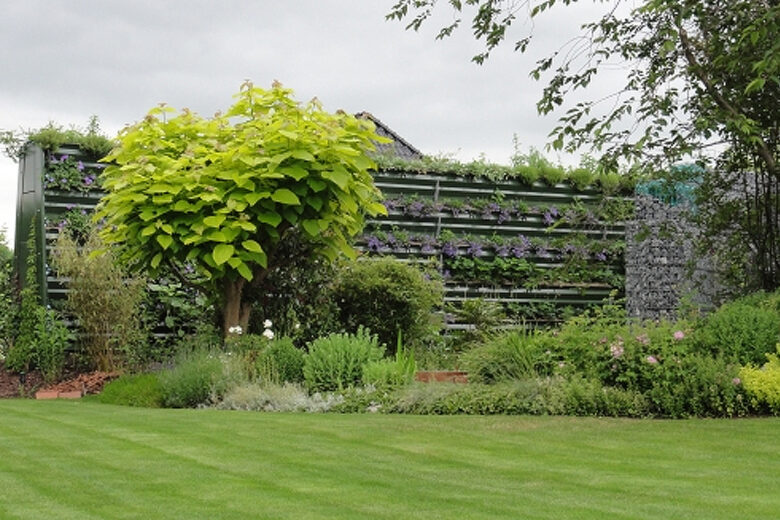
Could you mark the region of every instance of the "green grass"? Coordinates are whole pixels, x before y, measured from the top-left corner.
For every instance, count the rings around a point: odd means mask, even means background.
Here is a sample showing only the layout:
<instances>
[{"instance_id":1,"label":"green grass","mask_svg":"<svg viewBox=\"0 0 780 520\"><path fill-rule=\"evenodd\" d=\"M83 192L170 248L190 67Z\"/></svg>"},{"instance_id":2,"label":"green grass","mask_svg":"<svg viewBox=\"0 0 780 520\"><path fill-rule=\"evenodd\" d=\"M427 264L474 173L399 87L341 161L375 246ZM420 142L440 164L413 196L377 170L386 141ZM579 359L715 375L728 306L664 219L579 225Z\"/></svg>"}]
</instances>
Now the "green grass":
<instances>
[{"instance_id":1,"label":"green grass","mask_svg":"<svg viewBox=\"0 0 780 520\"><path fill-rule=\"evenodd\" d=\"M780 419L659 421L579 418L269 414L204 410L168 410L128 408L89 402L0 400L0 519L74 519L155 518L178 519L320 518L587 519L770 519L780 515Z\"/></svg>"}]
</instances>

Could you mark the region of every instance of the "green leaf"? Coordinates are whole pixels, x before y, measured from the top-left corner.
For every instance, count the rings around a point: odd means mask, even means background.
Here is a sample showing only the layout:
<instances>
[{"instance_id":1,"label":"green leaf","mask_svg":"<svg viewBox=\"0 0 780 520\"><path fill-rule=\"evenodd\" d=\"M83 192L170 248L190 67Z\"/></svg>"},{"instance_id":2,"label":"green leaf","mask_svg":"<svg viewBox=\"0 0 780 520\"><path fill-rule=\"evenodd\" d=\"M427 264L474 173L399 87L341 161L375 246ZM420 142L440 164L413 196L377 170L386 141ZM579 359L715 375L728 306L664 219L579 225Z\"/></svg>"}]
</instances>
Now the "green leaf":
<instances>
[{"instance_id":1,"label":"green leaf","mask_svg":"<svg viewBox=\"0 0 780 520\"><path fill-rule=\"evenodd\" d=\"M156 195L152 197L152 200L154 204L159 205L165 205L169 204L173 202L173 196L169 194L164 194L162 195Z\"/></svg>"},{"instance_id":2,"label":"green leaf","mask_svg":"<svg viewBox=\"0 0 780 520\"><path fill-rule=\"evenodd\" d=\"M308 170L302 167L297 165L287 166L279 169L278 171L298 181L305 177L309 174Z\"/></svg>"},{"instance_id":3,"label":"green leaf","mask_svg":"<svg viewBox=\"0 0 780 520\"><path fill-rule=\"evenodd\" d=\"M305 150L300 149L292 150L292 157L306 161L311 162L315 162L316 160L314 156L309 152Z\"/></svg>"},{"instance_id":4,"label":"green leaf","mask_svg":"<svg viewBox=\"0 0 780 520\"><path fill-rule=\"evenodd\" d=\"M252 271L249 268L244 262L241 262L235 267L239 274L248 281L252 281L253 277Z\"/></svg>"},{"instance_id":5,"label":"green leaf","mask_svg":"<svg viewBox=\"0 0 780 520\"><path fill-rule=\"evenodd\" d=\"M143 209L139 215L139 218L144 221L148 221L153 219L158 215L158 211L157 210L149 209Z\"/></svg>"},{"instance_id":6,"label":"green leaf","mask_svg":"<svg viewBox=\"0 0 780 520\"><path fill-rule=\"evenodd\" d=\"M247 240L242 243L242 247L248 251L262 253L263 250L259 243L254 240Z\"/></svg>"},{"instance_id":7,"label":"green leaf","mask_svg":"<svg viewBox=\"0 0 780 520\"><path fill-rule=\"evenodd\" d=\"M349 174L342 168L340 169L335 169L332 171L324 171L321 173L322 177L334 183L343 190L347 188L350 178Z\"/></svg>"},{"instance_id":8,"label":"green leaf","mask_svg":"<svg viewBox=\"0 0 780 520\"><path fill-rule=\"evenodd\" d=\"M163 248L164 249L168 249L172 243L173 239L170 235L160 234L155 237L157 241Z\"/></svg>"},{"instance_id":9,"label":"green leaf","mask_svg":"<svg viewBox=\"0 0 780 520\"><path fill-rule=\"evenodd\" d=\"M267 266L267 255L264 253L255 252L247 251L242 251L237 254L242 260L246 261L250 261L256 263L264 268L268 267Z\"/></svg>"},{"instance_id":10,"label":"green leaf","mask_svg":"<svg viewBox=\"0 0 780 520\"><path fill-rule=\"evenodd\" d=\"M367 212L372 215L380 215L387 216L387 211L386 207L382 204L378 202L372 202L365 206Z\"/></svg>"},{"instance_id":11,"label":"green leaf","mask_svg":"<svg viewBox=\"0 0 780 520\"><path fill-rule=\"evenodd\" d=\"M302 220L302 226L307 233L312 237L318 236L320 232L320 226L316 220Z\"/></svg>"},{"instance_id":12,"label":"green leaf","mask_svg":"<svg viewBox=\"0 0 780 520\"><path fill-rule=\"evenodd\" d=\"M236 221L236 222L239 227L246 231L253 232L257 230L257 226L251 222L243 220L241 220Z\"/></svg>"},{"instance_id":13,"label":"green leaf","mask_svg":"<svg viewBox=\"0 0 780 520\"><path fill-rule=\"evenodd\" d=\"M257 214L257 219L261 222L269 225L273 227L277 226L281 223L282 219L281 214L274 212L265 212Z\"/></svg>"},{"instance_id":14,"label":"green leaf","mask_svg":"<svg viewBox=\"0 0 780 520\"><path fill-rule=\"evenodd\" d=\"M218 242L228 242L228 238L224 232L219 230L209 233L206 237L208 240Z\"/></svg>"},{"instance_id":15,"label":"green leaf","mask_svg":"<svg viewBox=\"0 0 780 520\"><path fill-rule=\"evenodd\" d=\"M745 89L745 94L749 94L753 92L762 90L765 84L765 78L756 78L749 83Z\"/></svg>"},{"instance_id":16,"label":"green leaf","mask_svg":"<svg viewBox=\"0 0 780 520\"><path fill-rule=\"evenodd\" d=\"M299 205L300 203L298 196L288 189L283 188L275 191L272 196L272 200L283 204L292 205Z\"/></svg>"},{"instance_id":17,"label":"green leaf","mask_svg":"<svg viewBox=\"0 0 780 520\"><path fill-rule=\"evenodd\" d=\"M156 224L152 224L150 225L145 227L141 232L141 236L143 237L153 235L157 230Z\"/></svg>"},{"instance_id":18,"label":"green leaf","mask_svg":"<svg viewBox=\"0 0 780 520\"><path fill-rule=\"evenodd\" d=\"M150 265L154 270L158 267L161 262L163 257L162 253L158 253L151 259L150 264Z\"/></svg>"},{"instance_id":19,"label":"green leaf","mask_svg":"<svg viewBox=\"0 0 780 520\"><path fill-rule=\"evenodd\" d=\"M214 215L203 218L203 223L207 226L217 228L224 222L226 216L221 214L217 214L219 215Z\"/></svg>"},{"instance_id":20,"label":"green leaf","mask_svg":"<svg viewBox=\"0 0 780 520\"><path fill-rule=\"evenodd\" d=\"M320 211L323 205L323 202L321 198L315 196L311 196L306 199L307 204L313 208L317 211Z\"/></svg>"},{"instance_id":21,"label":"green leaf","mask_svg":"<svg viewBox=\"0 0 780 520\"><path fill-rule=\"evenodd\" d=\"M183 200L179 200L174 204L173 209L174 211L178 211L185 212L190 211L194 208L193 205L188 202Z\"/></svg>"},{"instance_id":22,"label":"green leaf","mask_svg":"<svg viewBox=\"0 0 780 520\"><path fill-rule=\"evenodd\" d=\"M272 157L270 161L273 164L279 165L280 163L291 156L291 152L283 152Z\"/></svg>"},{"instance_id":23,"label":"green leaf","mask_svg":"<svg viewBox=\"0 0 780 520\"><path fill-rule=\"evenodd\" d=\"M218 244L214 249L212 253L213 259L217 266L224 264L226 262L232 257L235 250L233 245L229 244Z\"/></svg>"},{"instance_id":24,"label":"green leaf","mask_svg":"<svg viewBox=\"0 0 780 520\"><path fill-rule=\"evenodd\" d=\"M284 219L291 223L291 224L295 225L299 219L299 217L297 213L291 208L284 208L283 213Z\"/></svg>"},{"instance_id":25,"label":"green leaf","mask_svg":"<svg viewBox=\"0 0 780 520\"><path fill-rule=\"evenodd\" d=\"M312 190L316 193L324 190L328 186L325 182L320 179L310 177L307 179L307 183Z\"/></svg>"},{"instance_id":26,"label":"green leaf","mask_svg":"<svg viewBox=\"0 0 780 520\"><path fill-rule=\"evenodd\" d=\"M261 199L270 197L271 193L267 191L262 192L253 192L245 194L244 197L245 201L251 206L253 206Z\"/></svg>"}]
</instances>

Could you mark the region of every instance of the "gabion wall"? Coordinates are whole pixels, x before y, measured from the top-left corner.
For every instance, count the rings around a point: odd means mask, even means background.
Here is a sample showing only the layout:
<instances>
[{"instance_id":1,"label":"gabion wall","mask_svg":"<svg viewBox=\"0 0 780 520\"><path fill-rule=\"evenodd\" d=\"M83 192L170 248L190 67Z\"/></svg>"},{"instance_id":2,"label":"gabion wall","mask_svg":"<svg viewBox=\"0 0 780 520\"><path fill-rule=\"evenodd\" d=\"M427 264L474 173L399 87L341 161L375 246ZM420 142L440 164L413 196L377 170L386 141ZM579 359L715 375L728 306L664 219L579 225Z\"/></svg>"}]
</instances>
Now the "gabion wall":
<instances>
[{"instance_id":1,"label":"gabion wall","mask_svg":"<svg viewBox=\"0 0 780 520\"><path fill-rule=\"evenodd\" d=\"M707 259L696 259L694 253L694 240L698 234L696 227L689 222L687 215L693 207L688 203L672 205L649 195L636 195L635 200L635 219L626 226L626 289L627 311L630 317L649 319L673 318L683 298L690 298L691 302L702 308L709 308L713 306L719 287L715 273Z\"/></svg>"}]
</instances>

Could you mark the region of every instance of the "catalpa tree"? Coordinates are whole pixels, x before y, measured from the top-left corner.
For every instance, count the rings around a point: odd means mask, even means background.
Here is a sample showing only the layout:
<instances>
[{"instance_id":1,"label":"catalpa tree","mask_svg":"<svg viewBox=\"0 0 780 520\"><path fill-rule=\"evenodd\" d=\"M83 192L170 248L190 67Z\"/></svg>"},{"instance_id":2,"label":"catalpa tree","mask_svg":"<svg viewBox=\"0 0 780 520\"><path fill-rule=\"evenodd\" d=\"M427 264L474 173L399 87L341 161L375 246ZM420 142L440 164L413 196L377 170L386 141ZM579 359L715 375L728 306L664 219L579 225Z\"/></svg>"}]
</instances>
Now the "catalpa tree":
<instances>
[{"instance_id":1,"label":"catalpa tree","mask_svg":"<svg viewBox=\"0 0 780 520\"><path fill-rule=\"evenodd\" d=\"M247 83L243 84L234 104L226 113L207 119L185 109L180 112L163 106L151 110L144 120L119 132L117 147L106 158L102 181L107 194L100 202L95 218L104 220L101 235L106 244L120 246L121 256L132 268L156 275L166 271L214 298L221 305L224 334L237 325L247 330L252 302L245 296L251 286L259 286L268 273L286 261L276 254L284 240L295 233L311 243L309 250L332 259L341 254L355 256L349 239L362 229L365 215L385 214L380 195L368 170L376 166L367 154L382 138L375 133L373 124L342 112L328 114L315 99L304 105L293 100L291 91L276 83L267 91Z\"/></svg>"}]
</instances>

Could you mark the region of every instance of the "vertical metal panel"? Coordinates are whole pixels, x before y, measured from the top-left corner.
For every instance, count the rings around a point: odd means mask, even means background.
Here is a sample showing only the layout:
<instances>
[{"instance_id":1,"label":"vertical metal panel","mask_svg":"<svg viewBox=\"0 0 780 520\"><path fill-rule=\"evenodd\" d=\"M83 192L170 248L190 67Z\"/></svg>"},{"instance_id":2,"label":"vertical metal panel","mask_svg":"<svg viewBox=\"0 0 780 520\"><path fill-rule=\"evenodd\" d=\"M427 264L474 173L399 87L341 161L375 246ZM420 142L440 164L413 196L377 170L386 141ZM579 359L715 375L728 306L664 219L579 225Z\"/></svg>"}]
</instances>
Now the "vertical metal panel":
<instances>
[{"instance_id":1,"label":"vertical metal panel","mask_svg":"<svg viewBox=\"0 0 780 520\"><path fill-rule=\"evenodd\" d=\"M20 158L18 175L15 242L14 248L15 262L15 268L20 284L24 285L27 268L27 259L30 252L27 246L27 241L33 233L38 252L42 251L42 245L44 240L43 227L43 200L42 177L45 161L44 153L38 145L27 144L24 155ZM45 273L43 267L43 257L38 253L36 260L39 287L42 301L46 301L45 286ZM35 230L31 227L35 222Z\"/></svg>"}]
</instances>

